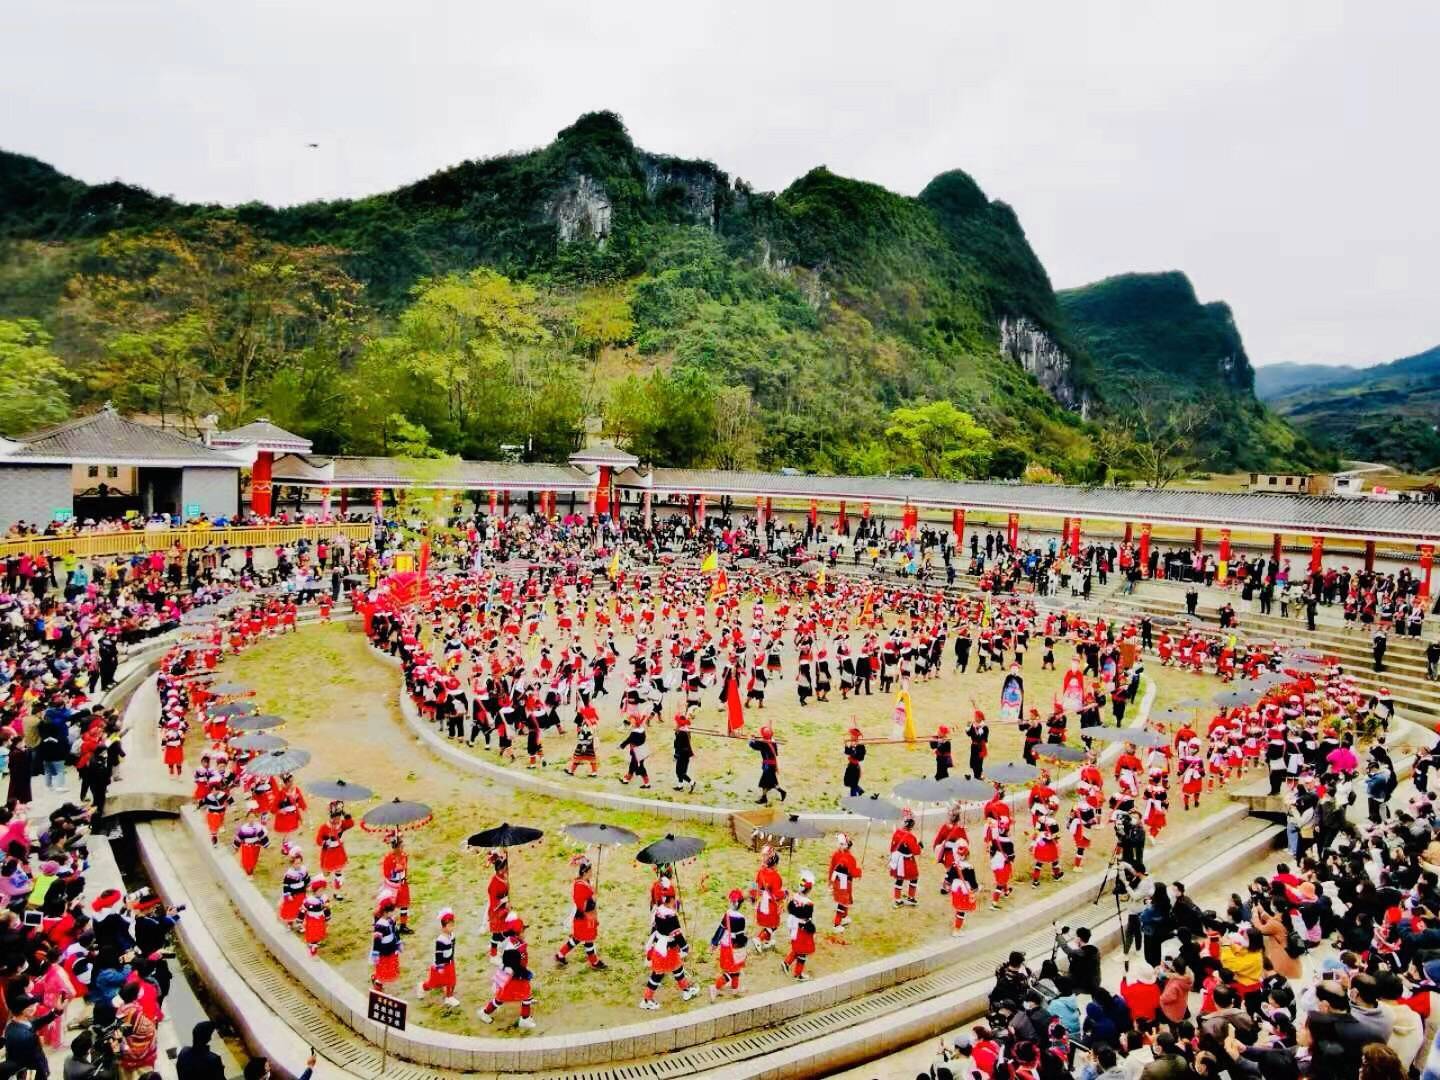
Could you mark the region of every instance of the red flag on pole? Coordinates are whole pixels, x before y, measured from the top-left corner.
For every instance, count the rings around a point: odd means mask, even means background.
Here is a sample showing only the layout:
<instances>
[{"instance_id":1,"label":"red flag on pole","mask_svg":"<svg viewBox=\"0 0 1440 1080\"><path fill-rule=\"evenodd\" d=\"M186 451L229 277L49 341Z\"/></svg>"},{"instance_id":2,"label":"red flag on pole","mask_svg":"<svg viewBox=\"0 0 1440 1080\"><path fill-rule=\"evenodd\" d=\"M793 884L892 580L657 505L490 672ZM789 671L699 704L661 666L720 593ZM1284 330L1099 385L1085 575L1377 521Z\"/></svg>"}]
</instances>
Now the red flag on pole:
<instances>
[{"instance_id":1,"label":"red flag on pole","mask_svg":"<svg viewBox=\"0 0 1440 1080\"><path fill-rule=\"evenodd\" d=\"M725 696L727 711L727 730L731 735L735 735L743 728L744 720L744 710L740 695L738 680L732 672L727 676Z\"/></svg>"}]
</instances>

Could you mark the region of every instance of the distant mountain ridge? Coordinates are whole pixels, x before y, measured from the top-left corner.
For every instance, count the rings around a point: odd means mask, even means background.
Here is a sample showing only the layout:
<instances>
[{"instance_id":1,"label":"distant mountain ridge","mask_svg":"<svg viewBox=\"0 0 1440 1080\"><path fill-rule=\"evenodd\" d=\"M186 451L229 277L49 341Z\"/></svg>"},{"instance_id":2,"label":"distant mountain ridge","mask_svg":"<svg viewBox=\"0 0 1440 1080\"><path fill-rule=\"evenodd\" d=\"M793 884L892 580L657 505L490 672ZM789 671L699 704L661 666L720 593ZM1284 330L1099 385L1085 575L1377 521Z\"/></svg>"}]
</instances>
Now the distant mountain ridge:
<instances>
[{"instance_id":1,"label":"distant mountain ridge","mask_svg":"<svg viewBox=\"0 0 1440 1080\"><path fill-rule=\"evenodd\" d=\"M758 463L828 471L880 469L888 414L906 402L945 399L974 414L998 440L991 475L1017 476L1028 461L1075 480L1092 479L1110 375L1138 367L1161 372L1191 393L1220 394L1225 408L1203 450L1210 468L1305 467L1319 460L1314 448L1264 410L1252 395L1253 374L1228 307L1200 303L1184 274L1132 275L1057 295L1013 210L958 169L940 174L913 198L815 167L779 193L756 192L709 161L682 159L639 149L614 113L587 113L538 150L463 162L400 188L368 197L290 207L189 205L118 182L90 186L33 159L0 151L0 317L32 317L51 327L62 356L96 357L104 348L62 316L71 277L103 262L97 253L110 238L167 231L186 243L206 243L217 225L277 244L327 251L364 287L364 312L382 332L393 327L418 283L487 267L538 290L552 319L604 308L622 330L585 350L585 360L632 372L695 372L711 386L748 389L759 410L763 439ZM405 420L424 425L442 450L492 454L493 436L451 429L422 402L406 406ZM363 449L367 432L345 430L338 418L290 418L327 449ZM611 392L601 373L587 375L591 397Z\"/></svg>"},{"instance_id":2,"label":"distant mountain ridge","mask_svg":"<svg viewBox=\"0 0 1440 1080\"><path fill-rule=\"evenodd\" d=\"M1440 345L1418 354L1370 367L1321 368L1318 375L1306 373L1316 365L1275 365L1284 369L1269 387L1284 387L1268 400L1273 409L1314 440L1348 457L1387 462L1401 468L1427 470L1440 467L1440 364ZM1257 370L1257 386L1262 376L1270 367Z\"/></svg>"}]
</instances>

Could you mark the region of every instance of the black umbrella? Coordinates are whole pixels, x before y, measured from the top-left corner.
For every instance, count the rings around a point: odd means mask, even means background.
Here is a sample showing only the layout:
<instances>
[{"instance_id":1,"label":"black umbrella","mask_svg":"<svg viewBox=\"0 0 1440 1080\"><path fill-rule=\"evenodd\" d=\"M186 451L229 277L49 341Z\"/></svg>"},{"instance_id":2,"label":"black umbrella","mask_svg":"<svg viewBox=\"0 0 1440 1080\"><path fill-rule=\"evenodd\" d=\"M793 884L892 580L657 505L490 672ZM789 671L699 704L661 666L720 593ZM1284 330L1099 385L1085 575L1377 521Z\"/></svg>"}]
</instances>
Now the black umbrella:
<instances>
[{"instance_id":1,"label":"black umbrella","mask_svg":"<svg viewBox=\"0 0 1440 1080\"><path fill-rule=\"evenodd\" d=\"M289 746L285 748L269 751L247 763L244 770L250 775L260 777L271 777L287 775L308 764L312 756L306 751Z\"/></svg>"},{"instance_id":2,"label":"black umbrella","mask_svg":"<svg viewBox=\"0 0 1440 1080\"><path fill-rule=\"evenodd\" d=\"M798 815L791 814L787 818L757 826L757 831L768 836L792 840L821 838L824 834L823 830L809 822L800 820Z\"/></svg>"},{"instance_id":3,"label":"black umbrella","mask_svg":"<svg viewBox=\"0 0 1440 1080\"><path fill-rule=\"evenodd\" d=\"M1216 706L1223 708L1232 708L1251 704L1258 700L1261 695L1258 691L1242 688L1222 692L1215 695L1212 700Z\"/></svg>"},{"instance_id":4,"label":"black umbrella","mask_svg":"<svg viewBox=\"0 0 1440 1080\"><path fill-rule=\"evenodd\" d=\"M364 584L367 580L366 574L352 573L343 576L341 580L346 584L355 585Z\"/></svg>"},{"instance_id":5,"label":"black umbrella","mask_svg":"<svg viewBox=\"0 0 1440 1080\"><path fill-rule=\"evenodd\" d=\"M365 831L379 832L420 827L428 823L432 817L431 808L426 804L410 801L403 801L396 797L387 803L383 803L373 808L362 817L361 826Z\"/></svg>"},{"instance_id":6,"label":"black umbrella","mask_svg":"<svg viewBox=\"0 0 1440 1080\"><path fill-rule=\"evenodd\" d=\"M847 811L870 821L889 822L899 821L902 816L902 808L876 795L862 795L860 796L845 796L840 799L840 806Z\"/></svg>"},{"instance_id":7,"label":"black umbrella","mask_svg":"<svg viewBox=\"0 0 1440 1080\"><path fill-rule=\"evenodd\" d=\"M1163 710L1150 714L1150 719L1166 723L1186 723L1191 719L1190 710L1172 708Z\"/></svg>"},{"instance_id":8,"label":"black umbrella","mask_svg":"<svg viewBox=\"0 0 1440 1080\"><path fill-rule=\"evenodd\" d=\"M661 839L653 842L640 850L636 856L637 861L652 865L668 865L696 857L705 847L705 841L699 838L668 834Z\"/></svg>"},{"instance_id":9,"label":"black umbrella","mask_svg":"<svg viewBox=\"0 0 1440 1080\"><path fill-rule=\"evenodd\" d=\"M1081 748L1061 744L1041 743L1035 747L1034 751L1037 756L1062 762L1073 763L1084 761L1087 752Z\"/></svg>"},{"instance_id":10,"label":"black umbrella","mask_svg":"<svg viewBox=\"0 0 1440 1080\"><path fill-rule=\"evenodd\" d=\"M951 801L955 797L953 786L946 781L923 777L910 779L898 783L894 789L894 795L899 799L928 803L942 803Z\"/></svg>"},{"instance_id":11,"label":"black umbrella","mask_svg":"<svg viewBox=\"0 0 1440 1080\"><path fill-rule=\"evenodd\" d=\"M1010 784L1027 783L1037 778L1039 774L1038 767L1027 763L1019 762L1008 762L999 764L990 769L987 778L1002 784Z\"/></svg>"},{"instance_id":12,"label":"black umbrella","mask_svg":"<svg viewBox=\"0 0 1440 1080\"><path fill-rule=\"evenodd\" d=\"M1130 742L1142 747L1155 747L1164 746L1170 738L1163 733L1148 729L1128 728L1126 729L1114 729L1126 733Z\"/></svg>"},{"instance_id":13,"label":"black umbrella","mask_svg":"<svg viewBox=\"0 0 1440 1080\"><path fill-rule=\"evenodd\" d=\"M242 735L229 741L232 748L246 752L262 753L287 748L288 742L281 737L261 732L256 732Z\"/></svg>"},{"instance_id":14,"label":"black umbrella","mask_svg":"<svg viewBox=\"0 0 1440 1080\"><path fill-rule=\"evenodd\" d=\"M229 718L228 727L232 730L240 732L256 732L265 731L282 725L284 721L281 717L270 714L258 714L240 715Z\"/></svg>"},{"instance_id":15,"label":"black umbrella","mask_svg":"<svg viewBox=\"0 0 1440 1080\"><path fill-rule=\"evenodd\" d=\"M682 919L688 924L681 900L681 892L678 863L695 857L705 848L705 842L699 838L667 834L661 839L653 842L640 850L636 857L637 861L656 866L671 866L673 875L678 908Z\"/></svg>"},{"instance_id":16,"label":"black umbrella","mask_svg":"<svg viewBox=\"0 0 1440 1080\"><path fill-rule=\"evenodd\" d=\"M958 800L967 802L988 801L994 793L993 785L984 780L964 778L950 778L945 781L952 793L952 797Z\"/></svg>"},{"instance_id":17,"label":"black umbrella","mask_svg":"<svg viewBox=\"0 0 1440 1080\"><path fill-rule=\"evenodd\" d=\"M318 780L305 785L307 791L316 797L331 800L365 801L374 795L372 790L357 784L341 779L333 780Z\"/></svg>"},{"instance_id":18,"label":"black umbrella","mask_svg":"<svg viewBox=\"0 0 1440 1080\"><path fill-rule=\"evenodd\" d=\"M210 695L216 697L226 697L243 696L253 693L253 688L245 684L226 682L211 685L207 688Z\"/></svg>"},{"instance_id":19,"label":"black umbrella","mask_svg":"<svg viewBox=\"0 0 1440 1080\"><path fill-rule=\"evenodd\" d=\"M1136 729L1120 728L1113 728L1098 725L1089 727L1081 727L1080 734L1084 738L1104 743L1113 743L1117 744L1131 741L1131 736Z\"/></svg>"},{"instance_id":20,"label":"black umbrella","mask_svg":"<svg viewBox=\"0 0 1440 1080\"><path fill-rule=\"evenodd\" d=\"M210 707L207 711L211 717L235 717L253 714L258 712L258 706L248 701L232 701Z\"/></svg>"},{"instance_id":21,"label":"black umbrella","mask_svg":"<svg viewBox=\"0 0 1440 1080\"><path fill-rule=\"evenodd\" d=\"M1208 707L1208 703L1201 699L1195 698L1188 698L1176 703L1174 707L1178 709L1203 709Z\"/></svg>"},{"instance_id":22,"label":"black umbrella","mask_svg":"<svg viewBox=\"0 0 1440 1080\"><path fill-rule=\"evenodd\" d=\"M637 843L639 838L638 834L626 829L602 823L576 823L563 826L562 831L572 839L586 845L594 845L596 849L595 887L598 893L600 874L600 862L605 847Z\"/></svg>"},{"instance_id":23,"label":"black umbrella","mask_svg":"<svg viewBox=\"0 0 1440 1080\"><path fill-rule=\"evenodd\" d=\"M525 826L516 826L505 823L499 826L483 830L471 835L465 843L470 847L487 849L515 847L535 842L543 836L543 830Z\"/></svg>"}]
</instances>

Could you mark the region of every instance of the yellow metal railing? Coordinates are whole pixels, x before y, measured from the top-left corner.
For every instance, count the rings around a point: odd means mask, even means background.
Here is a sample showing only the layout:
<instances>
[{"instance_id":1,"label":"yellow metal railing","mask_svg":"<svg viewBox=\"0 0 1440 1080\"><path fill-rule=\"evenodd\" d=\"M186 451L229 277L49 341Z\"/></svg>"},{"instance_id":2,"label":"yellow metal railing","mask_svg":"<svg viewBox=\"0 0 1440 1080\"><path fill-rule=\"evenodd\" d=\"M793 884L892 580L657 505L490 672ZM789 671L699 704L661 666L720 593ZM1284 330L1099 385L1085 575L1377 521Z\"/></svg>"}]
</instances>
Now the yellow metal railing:
<instances>
[{"instance_id":1,"label":"yellow metal railing","mask_svg":"<svg viewBox=\"0 0 1440 1080\"><path fill-rule=\"evenodd\" d=\"M366 541L372 536L372 526L367 523L328 523L258 527L149 529L72 535L19 537L0 540L0 559L11 555L45 553L51 556L61 556L70 553L80 557L94 557L173 549L178 544L182 550L221 545L232 547L256 546L263 547L292 544L301 539L313 542L332 539L340 534L353 541Z\"/></svg>"}]
</instances>

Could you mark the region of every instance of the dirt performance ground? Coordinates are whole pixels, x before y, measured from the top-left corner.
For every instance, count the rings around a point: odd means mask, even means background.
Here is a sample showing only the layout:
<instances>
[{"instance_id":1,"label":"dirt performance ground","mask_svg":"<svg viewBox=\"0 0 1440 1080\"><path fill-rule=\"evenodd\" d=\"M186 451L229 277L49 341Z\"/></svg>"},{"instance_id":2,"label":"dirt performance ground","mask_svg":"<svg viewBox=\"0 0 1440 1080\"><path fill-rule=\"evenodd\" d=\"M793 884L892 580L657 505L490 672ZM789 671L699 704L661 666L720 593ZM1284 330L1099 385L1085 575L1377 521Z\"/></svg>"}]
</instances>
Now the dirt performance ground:
<instances>
[{"instance_id":1,"label":"dirt performance ground","mask_svg":"<svg viewBox=\"0 0 1440 1080\"><path fill-rule=\"evenodd\" d=\"M344 777L375 789L378 798L419 799L436 810L431 825L408 835L415 935L407 940L397 992L411 1000L415 1022L456 1033L515 1034L513 1006L491 1028L478 1023L475 1011L491 996L484 889L490 873L483 856L463 848L465 836L505 821L542 828L546 836L536 845L512 851L511 901L527 922L538 1033L573 1033L644 1017L637 1007L647 970L643 957L652 870L634 861L632 848L608 849L599 868L600 949L610 969L592 972L575 953L563 970L551 958L569 931L571 858L583 850L560 831L566 822L603 821L639 832L642 845L671 831L701 837L708 847L678 870L692 950L688 969L703 986L713 980L716 969L707 945L731 889L751 886L759 857L733 841L728 829L667 821L648 815L611 813L562 800L513 792L439 761L416 738L398 713L399 672L375 653L353 623L314 626L255 646L221 665L222 676L253 685L260 710L287 718L277 733L315 755L299 780ZM950 941L951 907L939 891L942 873L932 860L922 857L919 908L893 911L885 864L889 830L880 825L871 836L852 912L853 924L842 940L827 932L833 910L824 880L834 836L806 843L780 867L790 888L804 867L817 874L819 945L809 971L826 974L931 942ZM348 835L347 903L337 904L322 958L358 989L368 985L371 909L378 886L382 839L357 829ZM414 988L429 966L438 912L448 906L457 913L460 1010L443 1010L434 994L422 1000ZM790 771L797 794L828 802L839 768L801 767L792 753ZM743 985L751 993L787 984L776 954L752 954ZM1048 882L1032 891L1023 822L1016 823L1018 893L1006 906L1011 909L1057 887ZM253 880L268 902L279 904L282 861L274 840ZM318 865L313 835L324 813L323 800L313 800L299 836L311 867ZM669 981L658 995L666 1011L704 1007L706 995L682 1004ZM1111 831L1096 829L1088 865L1101 865L1110 856ZM982 928L1004 918L1006 907L972 914L969 927ZM896 747L891 752L912 762L906 773L921 773L929 755ZM817 712L796 709L797 723L822 723ZM938 708L948 688L943 680L926 699ZM197 759L203 740L193 733L187 759ZM781 733L800 742L812 737L791 732L780 722ZM1205 813L1223 804L1222 796L1206 799Z\"/></svg>"}]
</instances>

